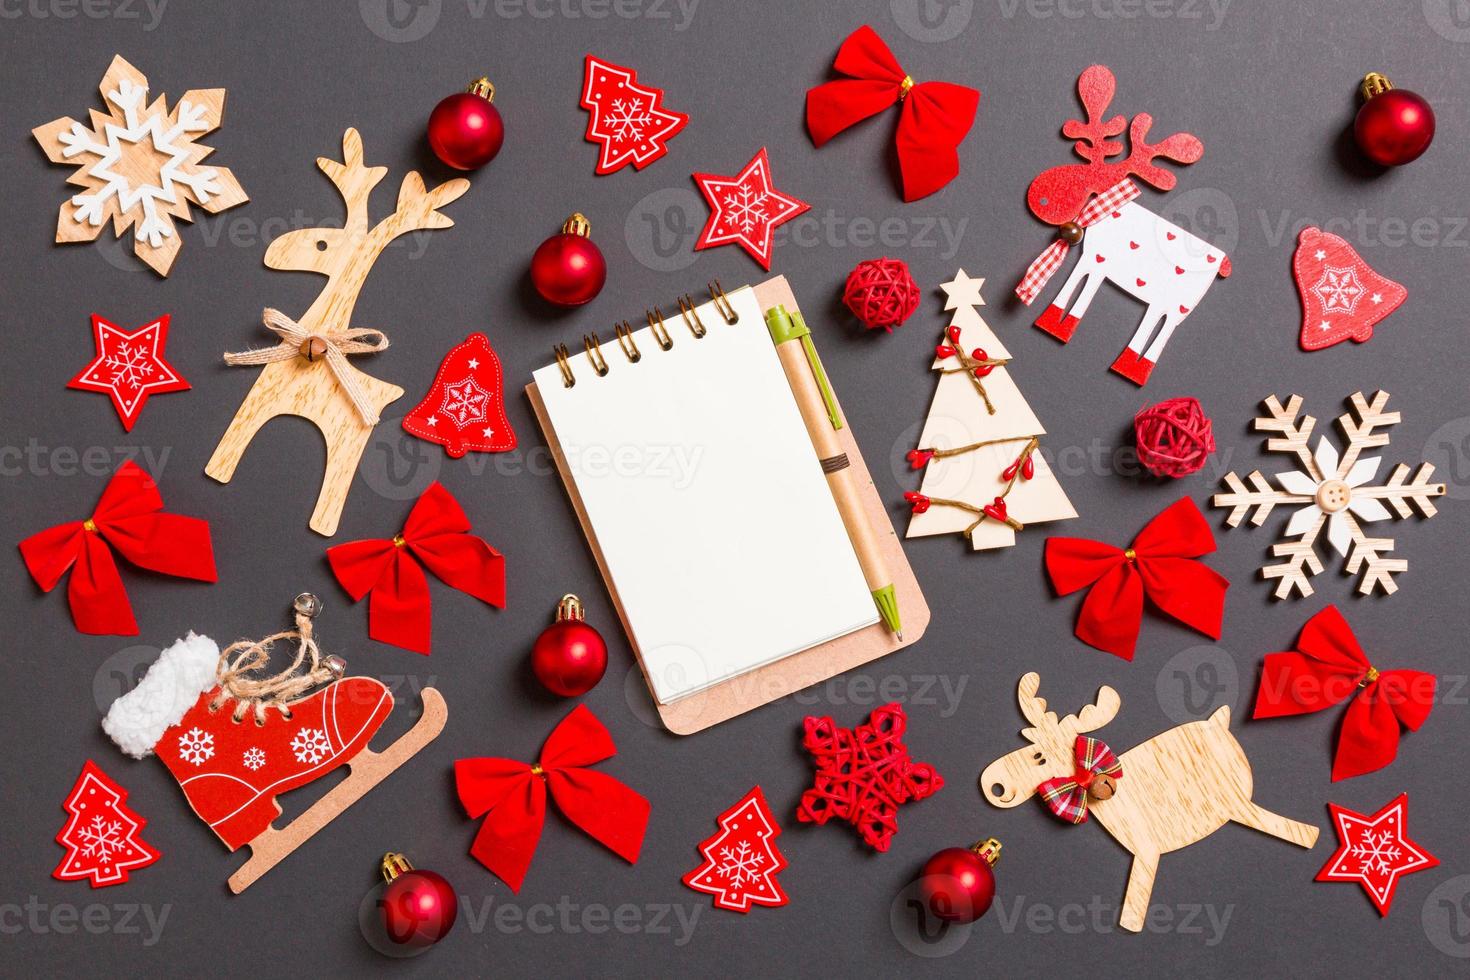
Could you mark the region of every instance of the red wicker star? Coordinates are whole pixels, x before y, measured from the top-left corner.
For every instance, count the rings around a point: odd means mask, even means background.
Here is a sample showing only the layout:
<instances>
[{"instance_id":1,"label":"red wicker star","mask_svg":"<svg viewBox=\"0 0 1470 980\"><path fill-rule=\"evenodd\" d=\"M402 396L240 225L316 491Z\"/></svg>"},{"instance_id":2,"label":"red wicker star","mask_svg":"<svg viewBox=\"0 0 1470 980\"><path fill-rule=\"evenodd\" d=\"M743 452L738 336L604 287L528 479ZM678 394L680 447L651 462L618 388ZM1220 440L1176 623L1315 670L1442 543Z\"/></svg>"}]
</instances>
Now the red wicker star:
<instances>
[{"instance_id":1,"label":"red wicker star","mask_svg":"<svg viewBox=\"0 0 1470 980\"><path fill-rule=\"evenodd\" d=\"M1331 803L1329 808L1340 842L1339 847L1316 877L1316 881L1358 881L1383 917L1388 915L1397 885L1402 876L1438 866L1438 859L1408 837L1406 829L1407 793L1403 793L1370 817Z\"/></svg>"},{"instance_id":2,"label":"red wicker star","mask_svg":"<svg viewBox=\"0 0 1470 980\"><path fill-rule=\"evenodd\" d=\"M775 227L810 209L807 203L776 190L772 184L767 149L763 147L738 175L731 177L702 173L692 175L711 208L712 212L695 245L696 250L732 243L739 244L768 271L771 265L772 233Z\"/></svg>"},{"instance_id":3,"label":"red wicker star","mask_svg":"<svg viewBox=\"0 0 1470 980\"><path fill-rule=\"evenodd\" d=\"M166 314L154 321L130 333L94 313L91 318L97 355L83 370L68 382L68 388L105 393L109 395L126 431L131 431L150 395L187 390L191 387L164 358L163 353L167 340L170 316Z\"/></svg>"},{"instance_id":4,"label":"red wicker star","mask_svg":"<svg viewBox=\"0 0 1470 980\"><path fill-rule=\"evenodd\" d=\"M853 823L865 843L880 852L886 851L897 828L896 815L899 804L926 798L943 787L943 779L929 764L913 762L902 740L907 718L901 705L894 703L873 710L868 722L851 729L838 728L830 717L806 717L803 745L813 757L816 769L813 787L804 792L796 815L799 821L823 824L834 817Z\"/></svg>"}]
</instances>

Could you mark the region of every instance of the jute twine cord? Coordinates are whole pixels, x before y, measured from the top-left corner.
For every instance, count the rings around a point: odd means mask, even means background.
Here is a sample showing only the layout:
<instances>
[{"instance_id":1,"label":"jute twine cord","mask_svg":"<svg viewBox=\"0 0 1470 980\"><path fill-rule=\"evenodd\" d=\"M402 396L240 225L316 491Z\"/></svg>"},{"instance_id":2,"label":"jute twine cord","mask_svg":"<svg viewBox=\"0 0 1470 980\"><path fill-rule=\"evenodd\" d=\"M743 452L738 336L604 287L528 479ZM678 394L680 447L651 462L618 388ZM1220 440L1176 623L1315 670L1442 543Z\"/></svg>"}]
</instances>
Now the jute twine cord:
<instances>
[{"instance_id":1,"label":"jute twine cord","mask_svg":"<svg viewBox=\"0 0 1470 980\"><path fill-rule=\"evenodd\" d=\"M239 721L253 708L257 725L264 724L267 710L273 708L286 717L290 716L289 703L337 676L339 668L323 658L313 635L312 614L298 609L295 613L296 630L279 632L256 641L244 640L236 641L221 652L216 668L220 684L220 692L210 704L210 711L218 710L228 698L237 702L233 712L234 721ZM269 667L271 647L275 642L299 640L295 660L284 670L269 676L256 676Z\"/></svg>"},{"instance_id":2,"label":"jute twine cord","mask_svg":"<svg viewBox=\"0 0 1470 980\"><path fill-rule=\"evenodd\" d=\"M347 360L348 355L379 352L389 347L389 340L383 332L369 328L355 328L314 333L309 332L293 319L276 309L265 308L262 315L263 325L281 337L280 343L273 347L224 354L224 361L231 366L262 365L289 360L304 355L303 348L313 340L320 340L325 348L324 357L334 377L365 424L371 426L379 422L379 413L371 403Z\"/></svg>"},{"instance_id":3,"label":"jute twine cord","mask_svg":"<svg viewBox=\"0 0 1470 980\"><path fill-rule=\"evenodd\" d=\"M933 497L929 499L931 505L950 506L977 515L976 520L963 530L964 536L968 538L981 523L990 517L982 507L963 501ZM1021 476L1021 468L1024 463L1039 447L1039 438L1030 436L1016 460L1016 469L997 498L1002 500L1007 497ZM935 450L935 457L956 455L986 446L1015 441L1014 439L991 440L949 450ZM1024 524L1008 516L1003 521L1015 531L1024 531Z\"/></svg>"},{"instance_id":4,"label":"jute twine cord","mask_svg":"<svg viewBox=\"0 0 1470 980\"><path fill-rule=\"evenodd\" d=\"M955 355L961 363L961 367L943 369L942 373L947 374L962 371L966 372L986 406L988 414L994 415L996 411L987 393L981 378L974 373L976 368L1003 366L1009 363L1010 358L975 358L956 348Z\"/></svg>"}]
</instances>

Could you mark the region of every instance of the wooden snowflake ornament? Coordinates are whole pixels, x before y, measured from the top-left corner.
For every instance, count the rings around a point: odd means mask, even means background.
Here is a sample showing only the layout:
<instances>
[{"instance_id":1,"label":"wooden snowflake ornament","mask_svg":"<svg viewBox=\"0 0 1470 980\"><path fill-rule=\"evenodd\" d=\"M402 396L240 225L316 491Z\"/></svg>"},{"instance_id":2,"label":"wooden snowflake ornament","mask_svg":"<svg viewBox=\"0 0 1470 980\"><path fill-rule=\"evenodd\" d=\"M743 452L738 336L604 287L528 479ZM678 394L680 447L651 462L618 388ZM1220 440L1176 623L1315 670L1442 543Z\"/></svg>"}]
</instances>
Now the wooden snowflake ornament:
<instances>
[{"instance_id":1,"label":"wooden snowflake ornament","mask_svg":"<svg viewBox=\"0 0 1470 980\"><path fill-rule=\"evenodd\" d=\"M1346 442L1341 454L1325 434L1312 447L1310 438L1317 419L1307 414L1298 418L1303 399L1293 394L1284 407L1274 395L1264 401L1267 414L1255 419L1255 429L1279 433L1265 443L1269 451L1295 455L1302 469L1275 475L1276 487L1257 469L1243 481L1235 472L1228 473L1224 480L1230 491L1214 495L1213 506L1232 509L1225 522L1233 528L1250 512L1252 525L1260 527L1277 505L1296 509L1271 553L1284 561L1263 568L1263 577L1278 580L1274 596L1287 599L1295 589L1304 598L1314 593L1308 579L1324 570L1315 547L1324 530L1329 545L1345 559L1346 574L1361 574L1358 591L1366 596L1379 587L1389 595L1398 590L1392 575L1407 569L1407 560L1384 557L1394 546L1393 539L1369 537L1361 525L1395 517L1408 518L1415 509L1426 520L1438 513L1431 498L1445 494L1445 485L1428 483L1434 471L1432 464L1422 463L1409 481L1410 465L1399 463L1385 481L1375 482L1382 459L1362 456L1363 451L1387 445L1390 437L1384 429L1401 421L1401 415L1384 411L1389 394L1379 390L1369 402L1360 391L1350 398L1350 410L1337 417Z\"/></svg>"},{"instance_id":2,"label":"wooden snowflake ornament","mask_svg":"<svg viewBox=\"0 0 1470 980\"><path fill-rule=\"evenodd\" d=\"M118 238L132 228L135 254L161 276L167 276L182 244L174 220L192 221L190 204L214 214L249 200L229 168L200 165L213 149L196 141L220 125L226 93L223 89L189 90L170 111L162 94L150 103L148 79L139 70L117 55L103 77L100 89L107 111L90 110L88 125L66 116L34 129L32 134L52 162L77 168L66 182L83 189L61 205L55 241L59 243L88 242L98 239L109 219Z\"/></svg>"}]
</instances>

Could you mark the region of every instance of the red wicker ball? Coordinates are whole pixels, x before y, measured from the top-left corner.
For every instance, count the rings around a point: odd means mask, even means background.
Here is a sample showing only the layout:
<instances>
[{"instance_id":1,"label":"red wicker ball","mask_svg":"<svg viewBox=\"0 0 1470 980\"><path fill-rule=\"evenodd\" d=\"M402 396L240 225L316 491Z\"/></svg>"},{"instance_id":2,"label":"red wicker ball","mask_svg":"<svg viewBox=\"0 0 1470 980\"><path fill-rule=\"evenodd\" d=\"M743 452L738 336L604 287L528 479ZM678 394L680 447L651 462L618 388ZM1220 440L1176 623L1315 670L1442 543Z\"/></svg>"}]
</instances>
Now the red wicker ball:
<instances>
[{"instance_id":1,"label":"red wicker ball","mask_svg":"<svg viewBox=\"0 0 1470 980\"><path fill-rule=\"evenodd\" d=\"M843 300L848 309L869 329L881 328L890 332L913 313L919 302L920 294L907 266L902 260L884 258L860 262L849 275L845 284Z\"/></svg>"},{"instance_id":2,"label":"red wicker ball","mask_svg":"<svg viewBox=\"0 0 1470 980\"><path fill-rule=\"evenodd\" d=\"M1141 464L1156 476L1177 478L1195 473L1202 469L1208 456L1216 450L1211 421L1204 413L1199 402L1190 396L1167 400L1140 410L1134 417L1137 455Z\"/></svg>"}]
</instances>

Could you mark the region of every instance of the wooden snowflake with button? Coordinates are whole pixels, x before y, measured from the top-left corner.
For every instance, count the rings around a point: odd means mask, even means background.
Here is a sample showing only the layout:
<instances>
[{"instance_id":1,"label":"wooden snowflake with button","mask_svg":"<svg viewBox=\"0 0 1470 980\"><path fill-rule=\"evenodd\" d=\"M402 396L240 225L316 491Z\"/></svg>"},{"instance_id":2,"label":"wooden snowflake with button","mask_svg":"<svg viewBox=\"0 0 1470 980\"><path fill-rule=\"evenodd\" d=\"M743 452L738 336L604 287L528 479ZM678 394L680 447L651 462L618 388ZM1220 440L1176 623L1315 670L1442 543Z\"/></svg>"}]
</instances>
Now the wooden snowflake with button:
<instances>
[{"instance_id":1,"label":"wooden snowflake with button","mask_svg":"<svg viewBox=\"0 0 1470 980\"><path fill-rule=\"evenodd\" d=\"M1384 412L1389 395L1379 390L1369 402L1360 391L1350 398L1350 409L1336 419L1346 441L1341 453L1326 434L1311 442L1316 419L1309 415L1298 417L1303 399L1293 394L1284 407L1274 395L1264 401L1267 414L1255 419L1256 430L1278 433L1266 442L1267 450L1296 456L1301 470L1275 474L1275 486L1257 469L1243 481L1234 471L1223 479L1230 490L1214 495L1213 506L1231 509L1226 523L1235 528L1249 512L1253 526L1261 526L1277 505L1295 510L1271 553L1282 561L1263 568L1263 578L1278 580L1274 596L1287 599L1295 589L1304 598L1314 591L1308 579L1324 570L1315 548L1322 536L1345 561L1346 574L1361 574L1358 591L1366 596L1378 588L1391 595L1398 589L1392 575L1407 569L1407 560L1385 557L1395 547L1392 538L1369 537L1362 525L1395 517L1407 518L1416 510L1426 520L1437 512L1431 498L1445 494L1445 485L1429 483L1435 467L1423 462L1410 480L1410 465L1399 463L1385 481L1377 482L1382 459L1362 452L1389 444L1386 428L1400 422L1400 414Z\"/></svg>"},{"instance_id":2,"label":"wooden snowflake with button","mask_svg":"<svg viewBox=\"0 0 1470 980\"><path fill-rule=\"evenodd\" d=\"M174 219L191 220L191 204L214 214L249 200L229 169L200 164L213 150L196 140L220 126L226 93L223 89L189 90L169 112L162 94L149 103L148 79L139 70L117 55L101 81L100 89L107 112L91 110L88 125L64 116L31 131L51 162L77 168L66 182L82 189L61 205L55 240L59 243L89 242L99 238L109 220L118 238L132 228L134 253L161 276L167 276L181 246Z\"/></svg>"}]
</instances>

